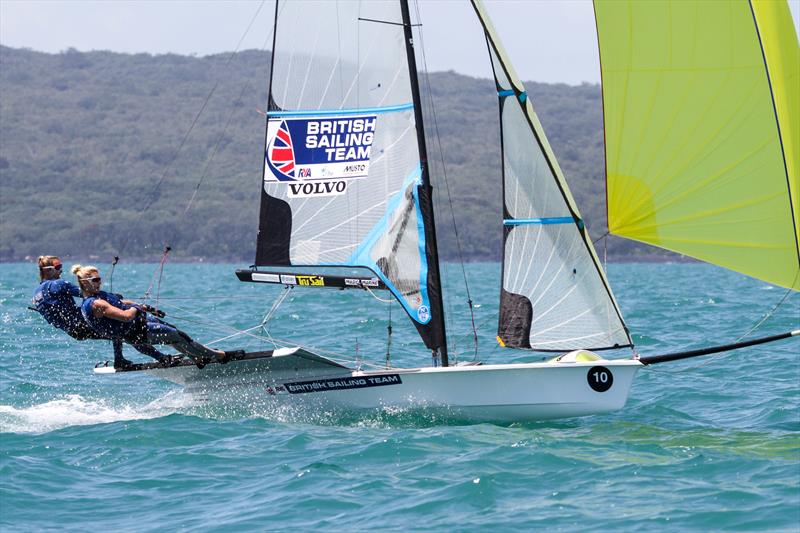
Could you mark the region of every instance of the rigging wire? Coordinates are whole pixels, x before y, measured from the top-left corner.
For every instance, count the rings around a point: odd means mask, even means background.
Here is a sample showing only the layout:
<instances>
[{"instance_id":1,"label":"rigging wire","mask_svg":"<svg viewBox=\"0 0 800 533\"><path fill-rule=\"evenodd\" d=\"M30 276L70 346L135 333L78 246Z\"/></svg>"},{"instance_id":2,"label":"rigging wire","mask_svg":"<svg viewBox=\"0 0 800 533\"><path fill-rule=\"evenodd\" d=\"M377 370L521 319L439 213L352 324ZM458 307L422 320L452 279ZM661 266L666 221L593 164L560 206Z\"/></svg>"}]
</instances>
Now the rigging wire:
<instances>
[{"instance_id":1,"label":"rigging wire","mask_svg":"<svg viewBox=\"0 0 800 533\"><path fill-rule=\"evenodd\" d=\"M605 242L607 242L607 237L610 236L610 232L607 230L605 233L593 240L592 239L592 244L594 245L598 243L601 239L605 239Z\"/></svg>"},{"instance_id":2,"label":"rigging wire","mask_svg":"<svg viewBox=\"0 0 800 533\"><path fill-rule=\"evenodd\" d=\"M385 368L391 368L391 355L392 333L392 306L388 305L388 310L387 339L385 361Z\"/></svg>"},{"instance_id":3,"label":"rigging wire","mask_svg":"<svg viewBox=\"0 0 800 533\"><path fill-rule=\"evenodd\" d=\"M178 217L177 221L179 222L185 217L192 207L201 187L207 176L212 163L218 152L227 131L232 121L234 114L232 110L228 115L227 121L218 136L211 154L207 160L204 169L184 210ZM247 80L243 85L241 90L232 107L233 109L237 108L244 96L245 92L251 85ZM167 242L167 246L175 240L178 230L178 224L174 224L171 238Z\"/></svg>"},{"instance_id":4,"label":"rigging wire","mask_svg":"<svg viewBox=\"0 0 800 533\"><path fill-rule=\"evenodd\" d=\"M281 347L297 347L309 350L315 353L329 358L341 364L350 363L359 363L363 366L379 369L384 367L379 364L366 362L349 357L344 353L304 344L295 340L278 338L271 335L267 332L261 335L253 333L254 330L261 329L263 322L255 326L243 330L235 328L219 321L209 321L205 316L187 309L175 306L178 310L203 320L194 320L190 318L172 315L173 318L184 322L198 324L215 328L220 331L232 332L232 334L204 343L207 345L211 345L240 336L244 336L271 344L276 348ZM339 332L320 337L317 341L324 341L332 337L339 337ZM274 309L278 308L274 305Z\"/></svg>"},{"instance_id":5,"label":"rigging wire","mask_svg":"<svg viewBox=\"0 0 800 533\"><path fill-rule=\"evenodd\" d=\"M765 322L774 315L774 314L788 298L794 289L788 288L782 297L775 306L758 321L747 331L735 341L736 344L755 331ZM799 269L791 286L796 286L798 278L800 275L800 270Z\"/></svg>"},{"instance_id":6,"label":"rigging wire","mask_svg":"<svg viewBox=\"0 0 800 533\"><path fill-rule=\"evenodd\" d=\"M200 301L221 300L230 301L230 296L207 296L166 296L159 298L163 301L174 301L178 300L195 301ZM263 301L265 297L258 295L260 296L237 296L236 300L259 300ZM146 297L144 294L138 298L142 299Z\"/></svg>"},{"instance_id":7,"label":"rigging wire","mask_svg":"<svg viewBox=\"0 0 800 533\"><path fill-rule=\"evenodd\" d=\"M736 339L733 344L739 343L763 325L766 321L772 317L785 302L794 291L789 287L778 302L760 319L743 334ZM663 369L652 369L653 371L671 374L686 372L695 370L706 366L723 357L728 357L732 355L732 351L713 354L697 364L674 370ZM800 276L800 270L791 285L794 286Z\"/></svg>"},{"instance_id":8,"label":"rigging wire","mask_svg":"<svg viewBox=\"0 0 800 533\"><path fill-rule=\"evenodd\" d=\"M262 320L260 324L261 328L265 328L267 324L273 317L275 313L279 307L285 300L294 287L291 285L287 285L282 292L274 302L271 308Z\"/></svg>"},{"instance_id":9,"label":"rigging wire","mask_svg":"<svg viewBox=\"0 0 800 533\"><path fill-rule=\"evenodd\" d=\"M204 112L211 98L216 91L220 84L219 79L206 96L200 108L182 139L178 147L174 152L170 161L156 184L145 199L144 206L141 210L128 231L126 236L119 250L112 263L111 269L112 277L114 268L119 260L119 256L123 254L128 245L133 234L133 229L137 227L140 223L145 214L156 200L158 192L178 158L178 156L181 152L186 144L200 117ZM240 38L233 52L229 54L222 68L227 68L230 64L238 52L243 42L256 20L266 0L262 0L244 32Z\"/></svg>"},{"instance_id":10,"label":"rigging wire","mask_svg":"<svg viewBox=\"0 0 800 533\"><path fill-rule=\"evenodd\" d=\"M275 300L270 310L265 315L258 327L259 327L265 336L272 341L272 336L267 327L267 325L279 308L283 303L294 286L285 286L283 292Z\"/></svg>"},{"instance_id":11,"label":"rigging wire","mask_svg":"<svg viewBox=\"0 0 800 533\"><path fill-rule=\"evenodd\" d=\"M768 320L772 317L785 302L792 293L794 291L790 288L785 291L782 297L763 317L758 320L748 329L736 339L733 343L738 343L756 331ZM603 235L592 241L595 244L602 239L603 241L603 266L607 271L607 245L608 241L607 237L610 236L610 231L606 231ZM703 367L711 362L713 358L702 362L697 365L672 372L681 372L685 370L689 370ZM796 285L798 277L800 277L800 272L799 270L790 286ZM716 357L721 357L725 355L730 355L727 353L716 354ZM634 347L634 354L638 354Z\"/></svg>"},{"instance_id":12,"label":"rigging wire","mask_svg":"<svg viewBox=\"0 0 800 533\"><path fill-rule=\"evenodd\" d=\"M469 287L468 277L466 271L461 242L455 217L455 213L444 159L437 117L431 89L431 84L425 51L424 36L421 24L419 29L420 43L420 47L422 56L423 72L428 88L427 94L431 111L435 134L436 143L438 147L438 152L442 167L442 172L450 210L452 224L458 252L459 260L465 285L472 326L474 347L474 357L477 358L478 350L478 337L475 324L474 307ZM420 21L419 2L414 2L417 20Z\"/></svg>"},{"instance_id":13,"label":"rigging wire","mask_svg":"<svg viewBox=\"0 0 800 533\"><path fill-rule=\"evenodd\" d=\"M157 279L157 285L155 302L155 306L157 309L159 300L161 284L163 276L163 273L167 258L167 256L171 250L171 246L166 246L164 250L158 267L152 276L150 284L145 292L143 300L148 301L151 297L151 292L153 287L156 283L156 277Z\"/></svg>"},{"instance_id":14,"label":"rigging wire","mask_svg":"<svg viewBox=\"0 0 800 533\"><path fill-rule=\"evenodd\" d=\"M376 294L368 287L364 286L364 288L372 297L378 301L383 303L392 304L395 300L391 298L389 299L383 299L381 298Z\"/></svg>"}]
</instances>

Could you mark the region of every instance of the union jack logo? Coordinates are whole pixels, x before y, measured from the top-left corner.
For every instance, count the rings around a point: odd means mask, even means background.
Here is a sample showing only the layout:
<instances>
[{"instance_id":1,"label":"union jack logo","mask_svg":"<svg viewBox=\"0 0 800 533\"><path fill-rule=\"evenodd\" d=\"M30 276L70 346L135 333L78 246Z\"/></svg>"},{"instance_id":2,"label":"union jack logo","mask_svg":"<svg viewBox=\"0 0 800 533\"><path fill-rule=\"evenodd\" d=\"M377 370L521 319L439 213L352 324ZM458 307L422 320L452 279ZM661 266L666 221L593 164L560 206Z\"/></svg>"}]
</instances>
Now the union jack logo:
<instances>
[{"instance_id":1,"label":"union jack logo","mask_svg":"<svg viewBox=\"0 0 800 533\"><path fill-rule=\"evenodd\" d=\"M295 175L294 171L295 165L295 156L291 136L285 119L281 123L275 135L272 140L268 153L268 158L270 165L276 174L276 176L280 181L279 173L289 180L295 180Z\"/></svg>"}]
</instances>

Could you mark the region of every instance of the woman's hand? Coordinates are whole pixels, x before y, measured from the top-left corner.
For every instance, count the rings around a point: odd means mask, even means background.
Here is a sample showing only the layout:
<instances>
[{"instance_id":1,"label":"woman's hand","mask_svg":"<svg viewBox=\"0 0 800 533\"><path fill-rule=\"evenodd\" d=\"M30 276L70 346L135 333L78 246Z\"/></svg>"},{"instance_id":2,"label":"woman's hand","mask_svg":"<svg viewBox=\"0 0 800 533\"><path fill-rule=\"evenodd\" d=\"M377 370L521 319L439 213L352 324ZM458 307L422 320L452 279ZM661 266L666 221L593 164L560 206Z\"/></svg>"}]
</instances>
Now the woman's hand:
<instances>
[{"instance_id":1,"label":"woman's hand","mask_svg":"<svg viewBox=\"0 0 800 533\"><path fill-rule=\"evenodd\" d=\"M162 311L148 304L140 304L140 308L144 311L150 313L159 318L162 318L166 316L165 312Z\"/></svg>"}]
</instances>

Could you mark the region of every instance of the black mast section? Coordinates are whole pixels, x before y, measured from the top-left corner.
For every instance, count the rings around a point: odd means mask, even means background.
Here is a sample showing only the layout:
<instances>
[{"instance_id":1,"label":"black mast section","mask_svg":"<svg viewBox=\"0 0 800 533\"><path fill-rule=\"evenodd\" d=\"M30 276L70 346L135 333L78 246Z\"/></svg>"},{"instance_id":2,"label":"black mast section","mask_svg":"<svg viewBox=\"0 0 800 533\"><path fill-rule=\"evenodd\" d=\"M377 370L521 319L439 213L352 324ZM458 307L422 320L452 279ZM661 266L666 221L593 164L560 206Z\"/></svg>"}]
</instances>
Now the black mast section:
<instances>
[{"instance_id":1,"label":"black mast section","mask_svg":"<svg viewBox=\"0 0 800 533\"><path fill-rule=\"evenodd\" d=\"M433 338L435 346L434 357L438 355L442 366L449 366L446 338L439 266L438 250L436 238L433 207L433 193L430 181L426 145L425 140L422 108L416 62L413 44L413 36L409 10L408 0L400 0L407 56L417 131L418 148L420 157L422 184L421 207L424 217L428 219L430 223L425 225L426 241L426 254L428 258L429 279L435 287L434 291L429 290Z\"/></svg>"}]
</instances>

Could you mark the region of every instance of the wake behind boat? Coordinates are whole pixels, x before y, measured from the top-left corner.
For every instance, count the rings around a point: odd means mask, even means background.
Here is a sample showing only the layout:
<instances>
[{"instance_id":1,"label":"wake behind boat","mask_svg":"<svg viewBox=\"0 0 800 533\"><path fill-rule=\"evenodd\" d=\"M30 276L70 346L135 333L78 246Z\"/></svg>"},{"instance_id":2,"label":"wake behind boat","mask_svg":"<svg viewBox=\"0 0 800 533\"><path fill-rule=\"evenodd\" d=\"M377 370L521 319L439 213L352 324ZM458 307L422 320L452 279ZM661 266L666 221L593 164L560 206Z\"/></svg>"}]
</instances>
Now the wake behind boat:
<instances>
[{"instance_id":1,"label":"wake behind boat","mask_svg":"<svg viewBox=\"0 0 800 533\"><path fill-rule=\"evenodd\" d=\"M623 408L636 373L642 366L788 338L798 331L694 351L639 358L587 229L521 80L517 77L480 0L471 1L486 36L500 111L502 166L496 179L503 196L503 213L496 213L503 257L497 339L507 349L555 352L550 361L537 363L451 365L445 326L433 197L414 46L414 28L407 1L276 3L260 215L255 265L237 273L241 281L317 289L326 287L386 292L400 304L432 356L432 367L364 371L296 346L246 354L224 365L212 363L201 369L186 364L165 368L144 364L133 369L182 384L188 394L210 402L308 402L366 409L397 407L440 409L471 419L512 421L581 416ZM671 9L681 2L613 3L595 2L603 68L610 231L655 244L795 290L800 287L800 238L798 234L798 114L797 66L782 62L780 57L798 57L788 6L702 4L703 9ZM685 47L681 32L700 25L716 36L701 47ZM310 49L299 49L294 30L299 24L314 31ZM594 351L627 349L634 353L631 359L602 359ZM674 12L683 17L680 23L663 24ZM115 373L114 368L98 367L95 373ZM686 79L685 71L698 73L698 79ZM660 87L674 87L662 96Z\"/></svg>"}]
</instances>

